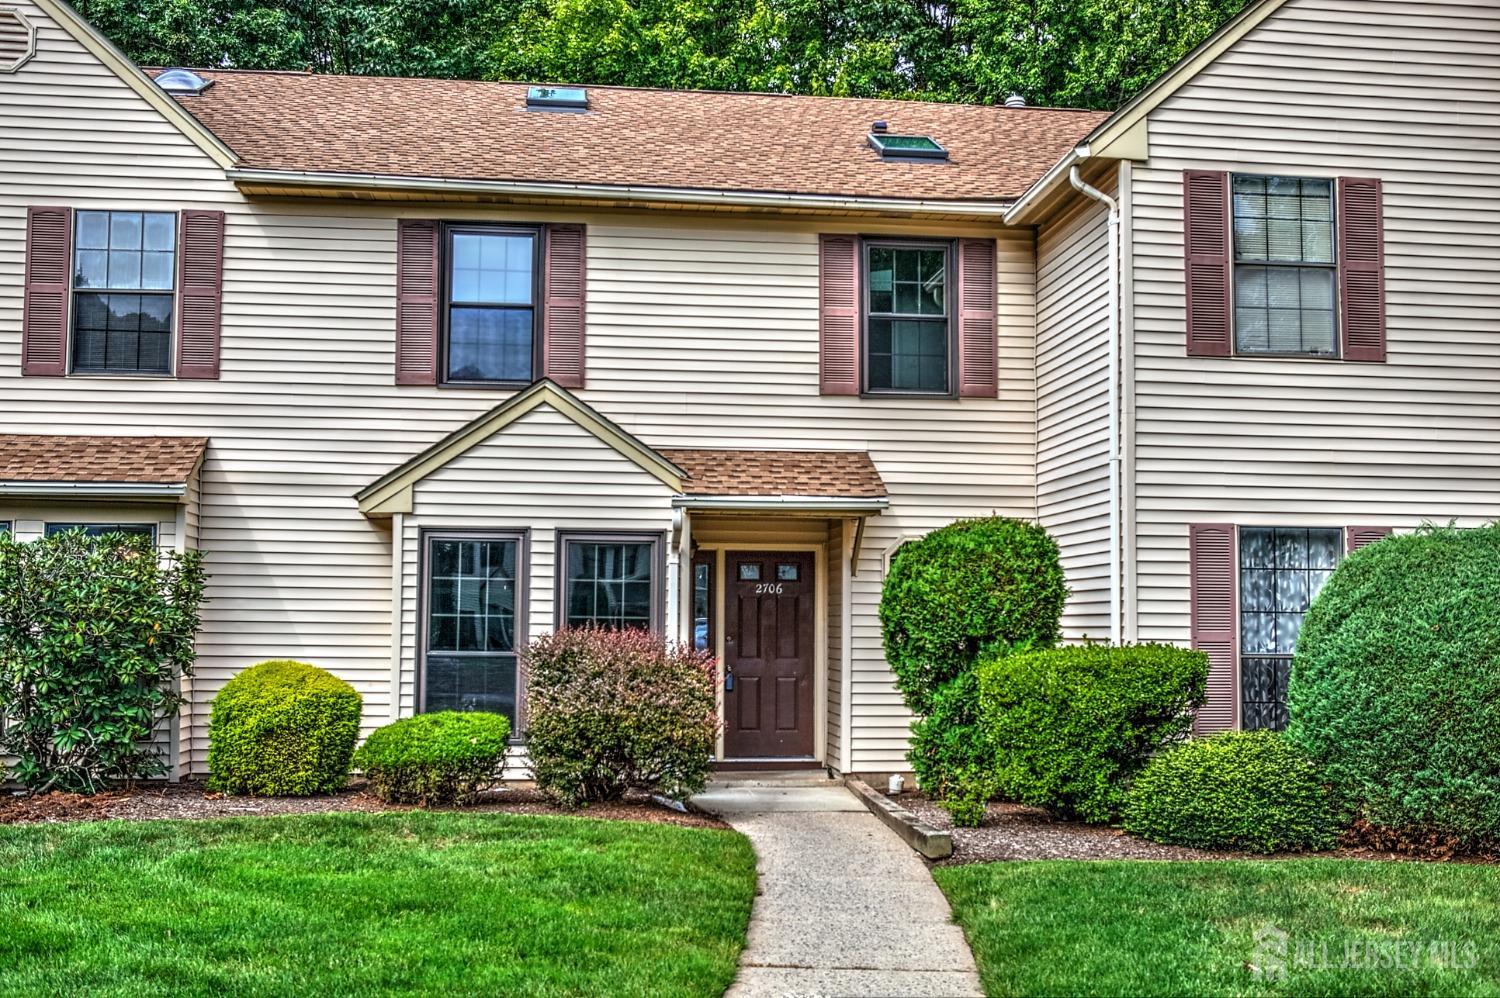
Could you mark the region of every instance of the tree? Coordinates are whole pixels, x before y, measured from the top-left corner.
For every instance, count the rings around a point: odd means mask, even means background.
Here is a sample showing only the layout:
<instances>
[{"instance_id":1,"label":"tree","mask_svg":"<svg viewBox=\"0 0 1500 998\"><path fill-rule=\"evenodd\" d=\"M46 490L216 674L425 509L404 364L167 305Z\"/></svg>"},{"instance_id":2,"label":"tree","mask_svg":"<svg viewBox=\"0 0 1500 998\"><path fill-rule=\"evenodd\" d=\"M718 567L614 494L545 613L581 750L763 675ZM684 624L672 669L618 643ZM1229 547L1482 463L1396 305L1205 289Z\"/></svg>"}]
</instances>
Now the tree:
<instances>
[{"instance_id":1,"label":"tree","mask_svg":"<svg viewBox=\"0 0 1500 998\"><path fill-rule=\"evenodd\" d=\"M1244 6L1244 0L283 0L78 0L78 9L142 64L313 70L317 72L407 75L886 97L997 104L1014 91L1033 104L1112 108L1127 100Z\"/></svg>"}]
</instances>

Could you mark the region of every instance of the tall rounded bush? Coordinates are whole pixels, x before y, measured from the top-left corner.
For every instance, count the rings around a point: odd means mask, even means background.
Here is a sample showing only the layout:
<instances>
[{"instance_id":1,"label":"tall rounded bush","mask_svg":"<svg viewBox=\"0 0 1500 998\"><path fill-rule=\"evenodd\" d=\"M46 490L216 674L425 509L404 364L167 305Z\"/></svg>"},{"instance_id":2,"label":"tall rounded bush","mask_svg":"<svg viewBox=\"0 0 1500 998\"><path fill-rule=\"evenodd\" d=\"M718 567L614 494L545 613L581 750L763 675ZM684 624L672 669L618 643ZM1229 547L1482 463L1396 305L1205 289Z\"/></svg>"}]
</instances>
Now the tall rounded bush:
<instances>
[{"instance_id":1,"label":"tall rounded bush","mask_svg":"<svg viewBox=\"0 0 1500 998\"><path fill-rule=\"evenodd\" d=\"M231 679L213 699L209 730L209 788L220 792L264 796L300 796L335 792L346 787L358 733L362 706L361 696L347 683L324 670L303 662L266 661L245 670Z\"/></svg>"},{"instance_id":2,"label":"tall rounded bush","mask_svg":"<svg viewBox=\"0 0 1500 998\"><path fill-rule=\"evenodd\" d=\"M502 774L510 733L509 720L500 714L446 711L422 714L394 722L372 732L354 755L354 765L366 775L376 796L387 802L417 804L423 806L471 803L481 792L496 783Z\"/></svg>"},{"instance_id":3,"label":"tall rounded bush","mask_svg":"<svg viewBox=\"0 0 1500 998\"><path fill-rule=\"evenodd\" d=\"M1063 815L1101 823L1117 815L1130 780L1156 752L1188 734L1192 711L1203 704L1208 665L1205 654L1169 645L1143 644L1131 646L1088 645L993 657L979 666L981 721L989 747L995 754L994 784L1001 793L1023 803L1046 807Z\"/></svg>"},{"instance_id":4,"label":"tall rounded bush","mask_svg":"<svg viewBox=\"0 0 1500 998\"><path fill-rule=\"evenodd\" d=\"M1288 688L1289 738L1305 750L1361 817L1375 825L1433 831L1469 844L1500 841L1500 524L1479 529L1428 528L1414 534L1394 536L1353 553L1337 567L1310 608L1300 634Z\"/></svg>"},{"instance_id":5,"label":"tall rounded bush","mask_svg":"<svg viewBox=\"0 0 1500 998\"><path fill-rule=\"evenodd\" d=\"M526 743L537 786L570 805L616 799L632 789L681 797L700 791L706 783L718 730L715 660L710 654L663 641L659 636L641 631L590 628L564 629L534 640L526 651Z\"/></svg>"},{"instance_id":6,"label":"tall rounded bush","mask_svg":"<svg viewBox=\"0 0 1500 998\"><path fill-rule=\"evenodd\" d=\"M1059 636L1060 619L1068 594L1057 545L1041 526L1013 519L992 517L958 521L901 546L892 558L879 609L886 655L908 707L920 714L931 714L936 690L972 666L982 650L991 647L1050 646Z\"/></svg>"},{"instance_id":7,"label":"tall rounded bush","mask_svg":"<svg viewBox=\"0 0 1500 998\"><path fill-rule=\"evenodd\" d=\"M1131 783L1123 811L1123 826L1127 831L1158 842L1203 848L1219 848L1268 853L1281 851L1332 848L1339 828L1327 789L1311 760L1279 732L1230 732L1184 744L1153 758Z\"/></svg>"}]
</instances>

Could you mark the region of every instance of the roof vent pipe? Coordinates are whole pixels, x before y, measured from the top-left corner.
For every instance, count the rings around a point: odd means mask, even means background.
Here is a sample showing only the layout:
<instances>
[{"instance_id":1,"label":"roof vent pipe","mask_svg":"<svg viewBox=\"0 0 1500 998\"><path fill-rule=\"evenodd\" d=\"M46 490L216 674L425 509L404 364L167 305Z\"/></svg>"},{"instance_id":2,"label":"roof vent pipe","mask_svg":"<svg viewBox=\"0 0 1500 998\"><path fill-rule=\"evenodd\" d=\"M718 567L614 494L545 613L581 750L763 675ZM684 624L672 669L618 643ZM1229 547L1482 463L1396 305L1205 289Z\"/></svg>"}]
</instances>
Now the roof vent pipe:
<instances>
[{"instance_id":1,"label":"roof vent pipe","mask_svg":"<svg viewBox=\"0 0 1500 998\"><path fill-rule=\"evenodd\" d=\"M1016 93L1012 93L1004 100L1004 106L1008 108L1023 108L1027 106L1025 99L1022 95Z\"/></svg>"},{"instance_id":2,"label":"roof vent pipe","mask_svg":"<svg viewBox=\"0 0 1500 998\"><path fill-rule=\"evenodd\" d=\"M882 134L887 132L888 128L888 123L883 120L878 120L873 122L871 131L877 134Z\"/></svg>"}]
</instances>

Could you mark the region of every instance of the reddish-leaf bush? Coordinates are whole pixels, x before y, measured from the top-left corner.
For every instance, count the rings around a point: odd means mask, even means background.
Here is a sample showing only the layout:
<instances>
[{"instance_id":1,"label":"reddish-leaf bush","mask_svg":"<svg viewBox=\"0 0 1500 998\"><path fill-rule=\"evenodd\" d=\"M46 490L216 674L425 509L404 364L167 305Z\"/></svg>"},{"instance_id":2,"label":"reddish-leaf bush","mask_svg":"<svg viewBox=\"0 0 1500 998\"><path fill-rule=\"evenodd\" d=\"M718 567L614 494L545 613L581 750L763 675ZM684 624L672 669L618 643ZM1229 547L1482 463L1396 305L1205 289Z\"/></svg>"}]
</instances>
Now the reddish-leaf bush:
<instances>
[{"instance_id":1,"label":"reddish-leaf bush","mask_svg":"<svg viewBox=\"0 0 1500 998\"><path fill-rule=\"evenodd\" d=\"M570 805L618 799L631 790L657 792L679 798L700 791L706 783L718 728L715 694L716 667L712 656L648 633L591 628L563 629L534 640L526 651L526 745L537 786Z\"/></svg>"}]
</instances>

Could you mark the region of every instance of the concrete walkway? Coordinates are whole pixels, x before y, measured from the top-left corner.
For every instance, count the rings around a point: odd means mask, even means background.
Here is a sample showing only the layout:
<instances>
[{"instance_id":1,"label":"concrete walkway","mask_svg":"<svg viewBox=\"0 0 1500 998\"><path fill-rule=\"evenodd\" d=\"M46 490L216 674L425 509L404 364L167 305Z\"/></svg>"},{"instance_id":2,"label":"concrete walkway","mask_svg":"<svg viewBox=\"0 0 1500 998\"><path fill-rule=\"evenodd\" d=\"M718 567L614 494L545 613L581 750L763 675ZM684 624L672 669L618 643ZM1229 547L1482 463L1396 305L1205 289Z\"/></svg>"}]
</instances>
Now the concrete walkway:
<instances>
[{"instance_id":1,"label":"concrete walkway","mask_svg":"<svg viewBox=\"0 0 1500 998\"><path fill-rule=\"evenodd\" d=\"M975 965L961 930L952 922L949 906L920 858L840 784L816 774L758 774L715 782L693 803L720 816L750 838L758 858L759 889L737 980L727 994L732 998L836 996L982 996Z\"/></svg>"}]
</instances>

